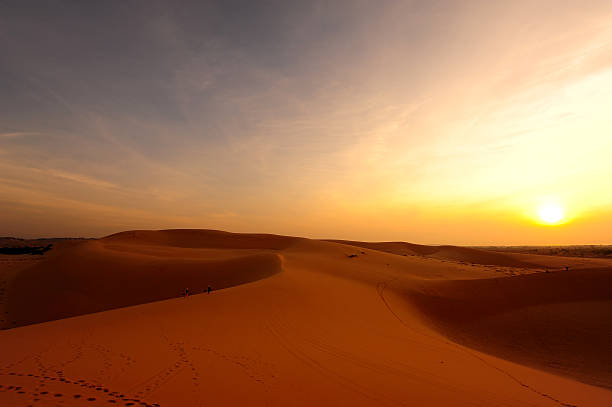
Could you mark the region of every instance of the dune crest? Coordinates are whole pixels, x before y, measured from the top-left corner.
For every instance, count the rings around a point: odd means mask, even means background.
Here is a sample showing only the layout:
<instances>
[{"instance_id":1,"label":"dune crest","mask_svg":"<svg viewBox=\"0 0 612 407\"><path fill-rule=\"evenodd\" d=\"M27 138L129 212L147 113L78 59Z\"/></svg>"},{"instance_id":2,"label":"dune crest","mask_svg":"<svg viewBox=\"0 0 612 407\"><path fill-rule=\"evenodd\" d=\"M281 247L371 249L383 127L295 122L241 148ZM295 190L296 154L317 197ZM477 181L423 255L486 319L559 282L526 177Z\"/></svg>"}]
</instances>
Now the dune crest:
<instances>
[{"instance_id":1,"label":"dune crest","mask_svg":"<svg viewBox=\"0 0 612 407\"><path fill-rule=\"evenodd\" d=\"M281 271L282 265L278 254L271 252L272 248L287 247L294 239L263 235L238 235L225 232L176 230L172 231L146 231L124 232L95 241L89 241L59 252L23 271L11 282L8 292L8 327L20 326L155 301L178 297L188 288L193 294L205 291L209 285L216 290L250 282L270 276ZM218 250L200 250L213 248Z\"/></svg>"},{"instance_id":2,"label":"dune crest","mask_svg":"<svg viewBox=\"0 0 612 407\"><path fill-rule=\"evenodd\" d=\"M283 250L296 243L301 238L269 234L234 233L216 230L196 229L171 229L158 231L144 230L138 230L122 232L110 235L100 240L106 243L115 243L145 245L153 245L188 248L240 249L252 249Z\"/></svg>"},{"instance_id":3,"label":"dune crest","mask_svg":"<svg viewBox=\"0 0 612 407\"><path fill-rule=\"evenodd\" d=\"M408 255L419 256L466 263L512 267L539 268L543 266L540 263L531 261L529 257L524 255L511 253L502 253L473 248L453 246L448 245L438 246L421 245L403 242L363 242L339 240L328 240L333 242L385 252L404 256Z\"/></svg>"}]
</instances>

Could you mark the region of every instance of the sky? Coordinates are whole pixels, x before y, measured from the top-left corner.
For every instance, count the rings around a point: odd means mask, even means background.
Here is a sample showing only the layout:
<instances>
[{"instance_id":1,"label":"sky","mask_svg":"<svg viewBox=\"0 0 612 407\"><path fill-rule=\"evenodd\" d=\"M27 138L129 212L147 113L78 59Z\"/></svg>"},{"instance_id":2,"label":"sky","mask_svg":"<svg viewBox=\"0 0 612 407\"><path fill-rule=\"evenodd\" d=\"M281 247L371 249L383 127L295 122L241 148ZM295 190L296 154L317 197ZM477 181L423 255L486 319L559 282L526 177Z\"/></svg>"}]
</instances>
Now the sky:
<instances>
[{"instance_id":1,"label":"sky","mask_svg":"<svg viewBox=\"0 0 612 407\"><path fill-rule=\"evenodd\" d=\"M131 229L200 228L374 241L398 240L430 244L492 245L501 244L612 244L612 3L608 1L352 1L112 1L23 1L0 1L0 236L37 237L66 236L96 237ZM551 206L562 219L546 222L542 211Z\"/></svg>"}]
</instances>

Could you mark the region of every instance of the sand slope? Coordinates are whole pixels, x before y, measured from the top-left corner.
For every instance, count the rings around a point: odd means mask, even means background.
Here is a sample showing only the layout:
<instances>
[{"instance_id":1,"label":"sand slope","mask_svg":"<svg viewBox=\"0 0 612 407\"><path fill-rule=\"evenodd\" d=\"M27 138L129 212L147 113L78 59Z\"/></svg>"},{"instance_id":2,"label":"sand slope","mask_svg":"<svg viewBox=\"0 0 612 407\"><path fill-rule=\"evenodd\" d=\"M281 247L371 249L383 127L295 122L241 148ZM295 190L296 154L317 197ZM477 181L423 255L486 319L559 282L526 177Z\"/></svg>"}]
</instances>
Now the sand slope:
<instances>
[{"instance_id":1,"label":"sand slope","mask_svg":"<svg viewBox=\"0 0 612 407\"><path fill-rule=\"evenodd\" d=\"M531 254L525 254L493 251L475 248L452 246L447 245L437 246L420 245L403 242L363 242L340 240L326 240L332 242L352 246L371 249L404 256L419 256L463 263L486 265L493 265L506 267L547 269L563 269L567 266L575 268L609 267L612 260L606 259L561 257Z\"/></svg>"},{"instance_id":2,"label":"sand slope","mask_svg":"<svg viewBox=\"0 0 612 407\"><path fill-rule=\"evenodd\" d=\"M173 247L194 248L237 249L257 249L280 250L285 249L300 240L300 238L268 234L252 234L236 233L214 230L186 229L166 230L157 231L139 230L117 233L101 239L104 243L114 243L144 245L167 246Z\"/></svg>"},{"instance_id":3,"label":"sand slope","mask_svg":"<svg viewBox=\"0 0 612 407\"><path fill-rule=\"evenodd\" d=\"M96 241L89 241L65 250L57 251L45 261L38 263L19 274L9 285L7 306L9 326L18 326L182 296L186 287L193 293L200 293L210 286L216 290L264 278L280 271L281 264L277 254L265 249L271 249L289 245L294 239L274 236L238 235L225 232L188 230L184 231L140 231L121 233ZM232 250L254 248L259 250Z\"/></svg>"},{"instance_id":4,"label":"sand slope","mask_svg":"<svg viewBox=\"0 0 612 407\"><path fill-rule=\"evenodd\" d=\"M476 264L482 264L512 267L519 267L534 268L539 267L539 264L530 262L528 257L518 254L507 254L471 248L443 245L445 246L433 246L413 244L404 242L361 242L337 240L330 240L334 242L353 246L367 248L400 255L414 255L445 260Z\"/></svg>"},{"instance_id":5,"label":"sand slope","mask_svg":"<svg viewBox=\"0 0 612 407\"><path fill-rule=\"evenodd\" d=\"M577 377L584 381L612 388L612 353L609 348L612 338L612 276L612 269L587 269L575 271L533 274L507 278L452 281L430 281L419 284L418 288L410 287L406 293L407 298L423 312L434 327L456 341L512 360L555 372L560 372Z\"/></svg>"},{"instance_id":6,"label":"sand slope","mask_svg":"<svg viewBox=\"0 0 612 407\"><path fill-rule=\"evenodd\" d=\"M498 319L520 328L520 319L505 316L517 310L538 309L529 315L564 333L570 349L555 350L552 355L562 362L570 352L582 352L588 360L590 343L583 334L605 336L611 334L603 316L609 296L604 287L611 270L540 273L501 278L496 269L414 256L403 256L336 243L296 239L282 248L270 249L248 244L237 250L235 243L226 249L191 245L178 247L148 240L143 242L108 241L83 247L81 263L99 252L130 258L123 272L128 272L144 258L156 257L169 262L180 260L194 250L210 261L228 261L246 256L271 255L280 262L279 271L259 280L187 299L173 299L8 330L0 332L0 347L12 350L3 356L0 367L0 405L139 405L194 406L214 405L285 406L319 405L384 406L611 406L612 391L589 384L608 385L609 379L596 363L548 367L548 372L516 363L523 356L526 364L536 365L528 348L517 356L500 345L503 335L492 324ZM589 315L582 334L562 331L568 319L550 318L560 310L573 309L573 304L582 304L579 318ZM477 321L490 321L492 335L481 337ZM536 329L522 347L534 346L541 332ZM525 339L516 331L506 339L512 344ZM488 355L480 350L503 356L515 362Z\"/></svg>"}]
</instances>

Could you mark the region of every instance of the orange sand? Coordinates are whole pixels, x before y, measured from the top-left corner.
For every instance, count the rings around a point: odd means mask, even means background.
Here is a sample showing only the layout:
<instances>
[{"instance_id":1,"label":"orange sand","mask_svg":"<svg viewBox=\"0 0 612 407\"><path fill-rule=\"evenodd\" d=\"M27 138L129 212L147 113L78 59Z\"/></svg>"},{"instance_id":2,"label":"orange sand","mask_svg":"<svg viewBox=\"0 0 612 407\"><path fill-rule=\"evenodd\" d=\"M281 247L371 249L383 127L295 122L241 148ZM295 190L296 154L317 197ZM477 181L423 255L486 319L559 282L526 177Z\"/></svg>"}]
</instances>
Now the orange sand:
<instances>
[{"instance_id":1,"label":"orange sand","mask_svg":"<svg viewBox=\"0 0 612 407\"><path fill-rule=\"evenodd\" d=\"M77 315L81 316L0 331L0 406L115 405L216 406L329 406L611 406L612 402L609 343L611 338L612 262L604 259L576 259L489 252L475 249L420 246L408 254L400 244L350 244L266 235L241 235L222 232L177 230L154 232L128 232L50 252L42 259L5 275L7 327ZM178 299L185 286L198 293L209 284L217 291ZM566 264L571 271L557 271Z\"/></svg>"}]
</instances>

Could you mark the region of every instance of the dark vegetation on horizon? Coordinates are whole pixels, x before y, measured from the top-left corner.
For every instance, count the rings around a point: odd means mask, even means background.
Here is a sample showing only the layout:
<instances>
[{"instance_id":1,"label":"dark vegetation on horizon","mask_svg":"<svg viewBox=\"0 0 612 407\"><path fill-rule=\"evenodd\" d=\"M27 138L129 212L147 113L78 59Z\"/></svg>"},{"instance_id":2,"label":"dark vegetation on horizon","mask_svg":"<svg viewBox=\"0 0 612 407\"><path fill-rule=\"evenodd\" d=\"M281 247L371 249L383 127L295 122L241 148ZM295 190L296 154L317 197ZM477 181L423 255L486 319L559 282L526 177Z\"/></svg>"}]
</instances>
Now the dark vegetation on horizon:
<instances>
[{"instance_id":1,"label":"dark vegetation on horizon","mask_svg":"<svg viewBox=\"0 0 612 407\"><path fill-rule=\"evenodd\" d=\"M0 247L0 254L17 255L25 254L38 255L42 255L48 251L52 249L52 244L49 244L45 246L33 246L11 247Z\"/></svg>"},{"instance_id":2,"label":"dark vegetation on horizon","mask_svg":"<svg viewBox=\"0 0 612 407\"><path fill-rule=\"evenodd\" d=\"M571 257L605 258L612 258L612 245L571 245L569 246L473 246L476 248L494 251L528 254L534 254L558 256Z\"/></svg>"},{"instance_id":3,"label":"dark vegetation on horizon","mask_svg":"<svg viewBox=\"0 0 612 407\"><path fill-rule=\"evenodd\" d=\"M43 255L53 248L67 247L90 239L82 238L45 238L27 239L11 237L0 237L0 255Z\"/></svg>"}]
</instances>

